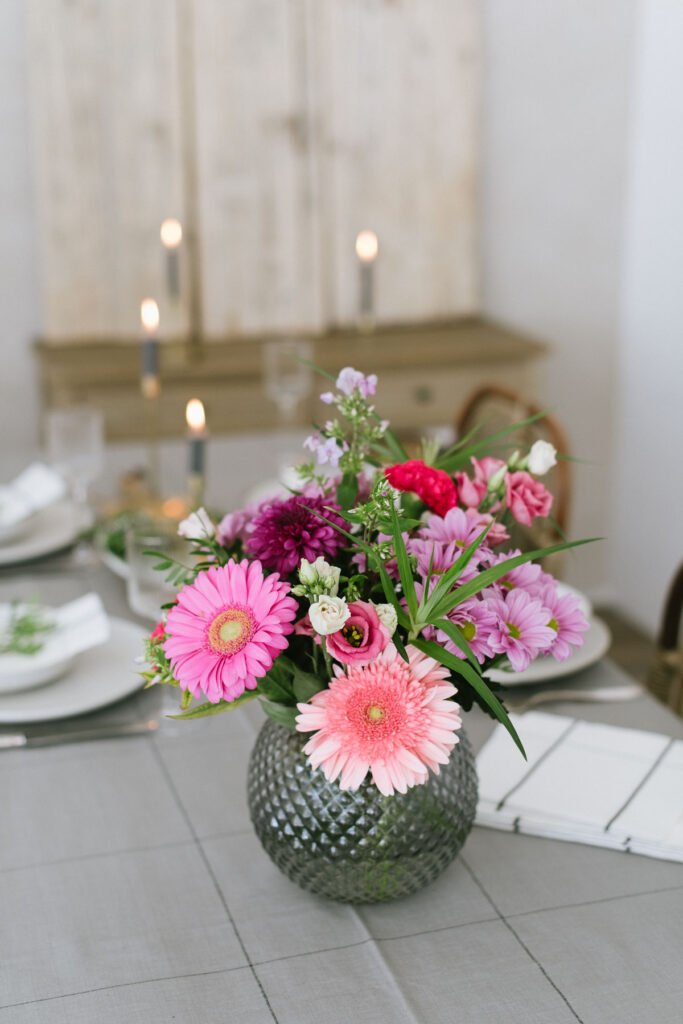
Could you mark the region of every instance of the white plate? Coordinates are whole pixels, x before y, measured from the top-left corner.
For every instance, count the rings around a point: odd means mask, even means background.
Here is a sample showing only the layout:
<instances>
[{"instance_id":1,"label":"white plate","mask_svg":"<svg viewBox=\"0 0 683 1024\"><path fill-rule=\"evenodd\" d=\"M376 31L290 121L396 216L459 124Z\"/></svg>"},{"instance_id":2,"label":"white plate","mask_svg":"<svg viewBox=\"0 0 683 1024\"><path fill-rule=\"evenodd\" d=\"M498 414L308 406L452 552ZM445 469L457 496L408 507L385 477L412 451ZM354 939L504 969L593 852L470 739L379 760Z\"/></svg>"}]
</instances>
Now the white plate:
<instances>
[{"instance_id":1,"label":"white plate","mask_svg":"<svg viewBox=\"0 0 683 1024\"><path fill-rule=\"evenodd\" d=\"M541 656L531 663L525 671L521 672L499 669L492 669L485 673L485 677L490 679L494 682L509 686L531 685L550 681L579 672L600 660L607 652L611 643L611 634L606 624L598 617L594 615L589 618L589 630L583 634L584 640L583 646L575 650L571 657L564 661L559 662L550 656Z\"/></svg>"},{"instance_id":2,"label":"white plate","mask_svg":"<svg viewBox=\"0 0 683 1024\"><path fill-rule=\"evenodd\" d=\"M111 637L106 643L78 656L71 670L58 680L48 685L22 693L0 694L0 723L8 724L50 721L90 712L122 699L140 689L144 682L139 674L140 666L135 661L142 653L145 634L141 627L121 619L111 618Z\"/></svg>"},{"instance_id":3,"label":"white plate","mask_svg":"<svg viewBox=\"0 0 683 1024\"><path fill-rule=\"evenodd\" d=\"M47 556L68 547L76 541L80 533L92 525L92 519L89 512L68 499L64 499L37 513L31 520L29 530L13 541L2 545L0 549L0 566L8 566Z\"/></svg>"}]
</instances>

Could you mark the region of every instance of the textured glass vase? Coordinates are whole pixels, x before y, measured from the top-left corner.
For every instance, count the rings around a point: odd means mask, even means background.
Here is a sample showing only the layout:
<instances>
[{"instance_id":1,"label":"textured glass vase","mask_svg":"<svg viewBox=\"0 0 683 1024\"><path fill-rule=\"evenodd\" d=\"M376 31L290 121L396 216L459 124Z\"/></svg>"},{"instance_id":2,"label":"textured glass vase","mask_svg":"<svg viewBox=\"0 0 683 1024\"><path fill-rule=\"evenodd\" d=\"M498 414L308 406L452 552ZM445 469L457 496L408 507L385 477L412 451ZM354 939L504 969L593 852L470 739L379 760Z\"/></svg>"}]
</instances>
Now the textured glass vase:
<instances>
[{"instance_id":1,"label":"textured glass vase","mask_svg":"<svg viewBox=\"0 0 683 1024\"><path fill-rule=\"evenodd\" d=\"M366 780L356 792L343 792L336 782L328 783L321 770L311 769L302 749L308 738L270 721L263 725L249 760L248 795L251 820L261 843L275 864L293 881L306 890L346 903L369 903L389 900L412 893L434 880L457 855L472 827L477 803L477 778L474 757L467 737L461 730L459 743L438 776L430 772L427 783L388 798Z\"/></svg>"}]
</instances>

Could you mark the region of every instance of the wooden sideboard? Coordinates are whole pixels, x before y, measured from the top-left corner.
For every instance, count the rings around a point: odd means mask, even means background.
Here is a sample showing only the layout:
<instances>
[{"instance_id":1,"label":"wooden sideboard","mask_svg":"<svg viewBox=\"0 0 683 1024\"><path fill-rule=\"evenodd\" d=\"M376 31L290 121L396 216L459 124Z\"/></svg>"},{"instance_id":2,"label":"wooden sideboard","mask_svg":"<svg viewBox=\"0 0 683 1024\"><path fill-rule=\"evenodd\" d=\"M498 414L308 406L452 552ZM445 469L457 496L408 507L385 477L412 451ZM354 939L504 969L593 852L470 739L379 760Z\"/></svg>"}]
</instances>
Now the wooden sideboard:
<instances>
[{"instance_id":1,"label":"wooden sideboard","mask_svg":"<svg viewBox=\"0 0 683 1024\"><path fill-rule=\"evenodd\" d=\"M466 318L448 322L382 326L368 334L352 329L298 335L312 343L314 363L334 374L346 364L380 375L379 407L396 429L406 434L433 425L452 422L460 405L475 388L487 383L501 384L528 398L535 396L536 369L548 346L484 319ZM262 380L262 345L275 336L216 339L199 344L180 339L160 342L161 395L158 401L158 427L161 437L181 436L184 431L184 408L189 397L202 398L213 435L274 429L278 422L276 409L264 392ZM36 345L45 409L77 404L91 404L103 410L108 439L122 441L145 437L148 426L148 407L140 392L140 343L136 340L39 340ZM321 387L314 386L312 397L300 403L293 425L303 425L326 418L325 407L316 399Z\"/></svg>"}]
</instances>

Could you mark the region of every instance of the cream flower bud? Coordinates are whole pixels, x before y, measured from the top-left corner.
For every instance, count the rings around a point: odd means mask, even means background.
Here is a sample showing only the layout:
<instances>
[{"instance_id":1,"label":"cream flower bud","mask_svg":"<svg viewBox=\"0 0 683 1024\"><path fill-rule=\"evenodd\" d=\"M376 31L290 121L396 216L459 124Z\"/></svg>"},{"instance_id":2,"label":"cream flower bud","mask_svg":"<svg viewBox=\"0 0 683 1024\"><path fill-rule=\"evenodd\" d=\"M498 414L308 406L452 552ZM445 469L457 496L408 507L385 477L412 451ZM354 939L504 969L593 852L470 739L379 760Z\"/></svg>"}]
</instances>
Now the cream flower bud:
<instances>
[{"instance_id":1,"label":"cream flower bud","mask_svg":"<svg viewBox=\"0 0 683 1024\"><path fill-rule=\"evenodd\" d=\"M300 582L307 587L314 587L317 583L322 591L332 596L337 595L341 571L339 567L330 565L324 557L320 556L312 563L303 557L298 572Z\"/></svg>"},{"instance_id":2,"label":"cream flower bud","mask_svg":"<svg viewBox=\"0 0 683 1024\"><path fill-rule=\"evenodd\" d=\"M177 532L179 536L188 539L209 539L214 537L216 530L215 526L205 509L201 506L196 512L192 512L188 517L179 523Z\"/></svg>"},{"instance_id":3,"label":"cream flower bud","mask_svg":"<svg viewBox=\"0 0 683 1024\"><path fill-rule=\"evenodd\" d=\"M309 611L310 622L317 634L325 636L339 631L350 616L350 611L344 598L333 596L322 596L319 600L311 604Z\"/></svg>"},{"instance_id":4,"label":"cream flower bud","mask_svg":"<svg viewBox=\"0 0 683 1024\"><path fill-rule=\"evenodd\" d=\"M388 630L391 636L395 632L397 625L397 614L395 608L390 604L387 603L375 605L375 609L381 622Z\"/></svg>"},{"instance_id":5,"label":"cream flower bud","mask_svg":"<svg viewBox=\"0 0 683 1024\"><path fill-rule=\"evenodd\" d=\"M557 452L554 446L550 442L542 440L537 440L532 446L528 455L527 464L528 471L537 476L545 475L557 462Z\"/></svg>"}]
</instances>

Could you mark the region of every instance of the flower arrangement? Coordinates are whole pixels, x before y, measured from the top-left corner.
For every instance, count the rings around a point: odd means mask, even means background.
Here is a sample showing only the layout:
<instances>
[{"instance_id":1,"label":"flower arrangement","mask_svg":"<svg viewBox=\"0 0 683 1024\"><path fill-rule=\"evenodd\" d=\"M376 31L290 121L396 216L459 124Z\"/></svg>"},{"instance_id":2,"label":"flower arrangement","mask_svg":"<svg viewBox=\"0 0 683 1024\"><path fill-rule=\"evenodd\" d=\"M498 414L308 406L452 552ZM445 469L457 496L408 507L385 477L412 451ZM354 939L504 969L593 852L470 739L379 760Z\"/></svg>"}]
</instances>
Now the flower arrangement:
<instances>
[{"instance_id":1,"label":"flower arrangement","mask_svg":"<svg viewBox=\"0 0 683 1024\"><path fill-rule=\"evenodd\" d=\"M509 547L511 523L527 525L551 512L553 498L540 479L555 463L558 454L550 444L538 440L529 451L496 458L491 451L508 445L514 427L487 438L467 437L442 454L427 444L421 459L410 459L374 406L377 378L346 367L322 398L335 415L304 442L312 459L299 467L301 485L295 492L232 512L216 525L202 508L181 524L179 533L189 539L197 561L191 569L165 559L158 565L183 586L147 643L148 683L178 686L182 695L179 719L229 711L256 697L275 722L306 735L305 755L343 790L356 790L367 777L387 797L421 784L447 762L459 738L463 712L477 703L505 725L523 753L523 748L495 685L486 680L487 671L504 663L521 672L539 655L566 660L588 626L575 597L561 594L553 577L539 566L539 556L574 546L570 542L527 553Z\"/></svg>"}]
</instances>

